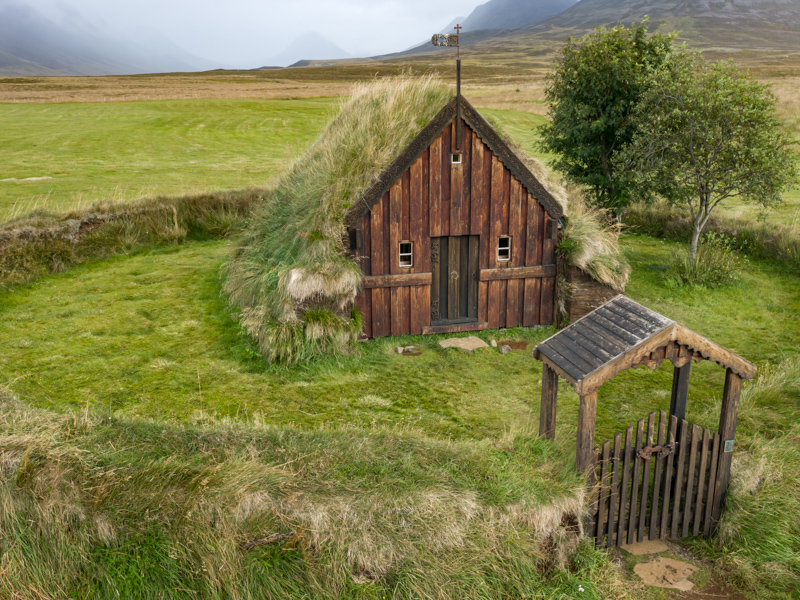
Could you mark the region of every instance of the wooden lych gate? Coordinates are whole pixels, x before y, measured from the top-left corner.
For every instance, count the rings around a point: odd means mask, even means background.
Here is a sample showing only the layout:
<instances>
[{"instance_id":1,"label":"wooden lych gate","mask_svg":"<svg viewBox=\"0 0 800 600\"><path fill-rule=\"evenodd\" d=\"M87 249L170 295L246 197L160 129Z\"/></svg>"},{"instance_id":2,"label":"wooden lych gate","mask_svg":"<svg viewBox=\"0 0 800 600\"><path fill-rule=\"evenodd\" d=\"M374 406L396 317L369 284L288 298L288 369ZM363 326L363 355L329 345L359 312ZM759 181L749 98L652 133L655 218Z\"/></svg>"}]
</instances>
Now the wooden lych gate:
<instances>
[{"instance_id":1,"label":"wooden lych gate","mask_svg":"<svg viewBox=\"0 0 800 600\"><path fill-rule=\"evenodd\" d=\"M649 539L681 538L690 535L711 535L719 518L728 485L742 382L755 376L756 368L752 363L677 323L623 296L618 296L537 346L533 355L543 362L542 390L540 416L540 435L554 439L559 375L571 384L580 397L575 463L576 469L586 473L590 487L590 516L585 529L601 545L614 546ZM598 388L623 370L640 366L657 369L667 359L674 365L670 412L654 412L598 448L594 444ZM718 433L685 421L691 363L709 359L726 369L726 374Z\"/></svg>"}]
</instances>

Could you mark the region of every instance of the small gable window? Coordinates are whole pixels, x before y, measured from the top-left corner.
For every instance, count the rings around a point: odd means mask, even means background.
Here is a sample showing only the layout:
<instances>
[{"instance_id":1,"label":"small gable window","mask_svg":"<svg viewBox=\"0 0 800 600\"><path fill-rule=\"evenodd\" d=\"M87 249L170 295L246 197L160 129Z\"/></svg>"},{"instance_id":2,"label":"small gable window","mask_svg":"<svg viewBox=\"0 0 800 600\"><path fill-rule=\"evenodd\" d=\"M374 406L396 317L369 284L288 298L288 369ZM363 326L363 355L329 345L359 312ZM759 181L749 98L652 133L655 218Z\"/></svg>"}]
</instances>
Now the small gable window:
<instances>
[{"instance_id":1,"label":"small gable window","mask_svg":"<svg viewBox=\"0 0 800 600\"><path fill-rule=\"evenodd\" d=\"M461 164L462 162L462 154L458 152L454 153L452 153L452 164Z\"/></svg>"},{"instance_id":2,"label":"small gable window","mask_svg":"<svg viewBox=\"0 0 800 600\"><path fill-rule=\"evenodd\" d=\"M413 267L413 246L412 242L405 241L399 243L399 267Z\"/></svg>"},{"instance_id":3,"label":"small gable window","mask_svg":"<svg viewBox=\"0 0 800 600\"><path fill-rule=\"evenodd\" d=\"M510 261L511 257L512 248L511 243L511 238L508 236L501 236L498 241L497 258L498 262L505 262Z\"/></svg>"}]
</instances>

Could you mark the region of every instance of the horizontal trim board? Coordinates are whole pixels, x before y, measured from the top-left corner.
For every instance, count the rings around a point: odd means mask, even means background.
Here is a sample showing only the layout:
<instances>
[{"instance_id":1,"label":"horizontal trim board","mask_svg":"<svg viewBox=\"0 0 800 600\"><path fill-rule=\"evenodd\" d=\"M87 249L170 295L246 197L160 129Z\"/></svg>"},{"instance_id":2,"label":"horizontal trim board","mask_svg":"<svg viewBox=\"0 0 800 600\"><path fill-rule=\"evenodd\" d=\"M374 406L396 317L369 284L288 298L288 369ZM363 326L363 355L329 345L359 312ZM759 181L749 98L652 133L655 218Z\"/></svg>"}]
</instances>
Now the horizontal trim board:
<instances>
[{"instance_id":1,"label":"horizontal trim board","mask_svg":"<svg viewBox=\"0 0 800 600\"><path fill-rule=\"evenodd\" d=\"M474 322L458 324L435 326L429 326L423 327L423 334L432 334L453 333L488 330L489 326L488 322Z\"/></svg>"},{"instance_id":2,"label":"horizontal trim board","mask_svg":"<svg viewBox=\"0 0 800 600\"><path fill-rule=\"evenodd\" d=\"M411 286L420 286L431 285L432 279L432 273L415 273L413 274L399 274L389 275L367 276L363 277L363 289L385 288Z\"/></svg>"},{"instance_id":3,"label":"horizontal trim board","mask_svg":"<svg viewBox=\"0 0 800 600\"><path fill-rule=\"evenodd\" d=\"M556 265L536 265L538 266L520 267L513 267L494 269L484 269L479 272L479 281L494 281L520 279L548 277L554 277L556 274Z\"/></svg>"}]
</instances>

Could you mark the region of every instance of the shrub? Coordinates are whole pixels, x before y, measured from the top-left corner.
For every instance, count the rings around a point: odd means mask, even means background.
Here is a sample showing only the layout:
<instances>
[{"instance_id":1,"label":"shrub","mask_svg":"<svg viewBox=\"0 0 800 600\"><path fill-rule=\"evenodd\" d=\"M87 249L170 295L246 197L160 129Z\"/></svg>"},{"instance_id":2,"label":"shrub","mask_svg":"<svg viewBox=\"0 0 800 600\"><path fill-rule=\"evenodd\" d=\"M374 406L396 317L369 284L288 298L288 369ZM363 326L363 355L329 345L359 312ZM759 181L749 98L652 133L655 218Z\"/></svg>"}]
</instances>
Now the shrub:
<instances>
[{"instance_id":1,"label":"shrub","mask_svg":"<svg viewBox=\"0 0 800 600\"><path fill-rule=\"evenodd\" d=\"M706 233L701 236L696 259L692 259L690 251L682 250L675 254L667 274L667 283L674 286L700 286L708 288L716 288L732 284L738 281L740 272L746 259L741 258L736 251L734 238L721 233L712 231Z\"/></svg>"}]
</instances>

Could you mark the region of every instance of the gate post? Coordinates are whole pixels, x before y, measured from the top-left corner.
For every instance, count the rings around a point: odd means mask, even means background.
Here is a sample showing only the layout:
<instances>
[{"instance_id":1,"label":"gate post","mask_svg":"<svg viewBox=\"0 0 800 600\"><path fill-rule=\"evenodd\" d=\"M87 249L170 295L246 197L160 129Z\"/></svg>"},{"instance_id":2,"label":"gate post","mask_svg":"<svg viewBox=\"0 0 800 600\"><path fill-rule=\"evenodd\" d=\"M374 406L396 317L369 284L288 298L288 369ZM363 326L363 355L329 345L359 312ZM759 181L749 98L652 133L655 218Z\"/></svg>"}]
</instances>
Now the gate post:
<instances>
[{"instance_id":1,"label":"gate post","mask_svg":"<svg viewBox=\"0 0 800 600\"><path fill-rule=\"evenodd\" d=\"M742 378L731 370L727 368L722 401L722 407L719 425L719 433L721 446L718 467L712 519L716 524L719 520L729 481L733 449L738 413L740 396L742 388Z\"/></svg>"},{"instance_id":2,"label":"gate post","mask_svg":"<svg viewBox=\"0 0 800 600\"><path fill-rule=\"evenodd\" d=\"M686 413L691 365L692 363L690 359L686 364L680 367L674 367L674 371L672 389L670 409L670 416L675 415L679 421L686 419Z\"/></svg>"},{"instance_id":3,"label":"gate post","mask_svg":"<svg viewBox=\"0 0 800 600\"><path fill-rule=\"evenodd\" d=\"M595 431L597 394L596 390L580 396L575 465L576 470L585 474L593 464L594 437Z\"/></svg>"},{"instance_id":4,"label":"gate post","mask_svg":"<svg viewBox=\"0 0 800 600\"><path fill-rule=\"evenodd\" d=\"M551 440L555 439L556 412L557 406L558 380L558 373L543 361L540 413L539 436Z\"/></svg>"}]
</instances>

